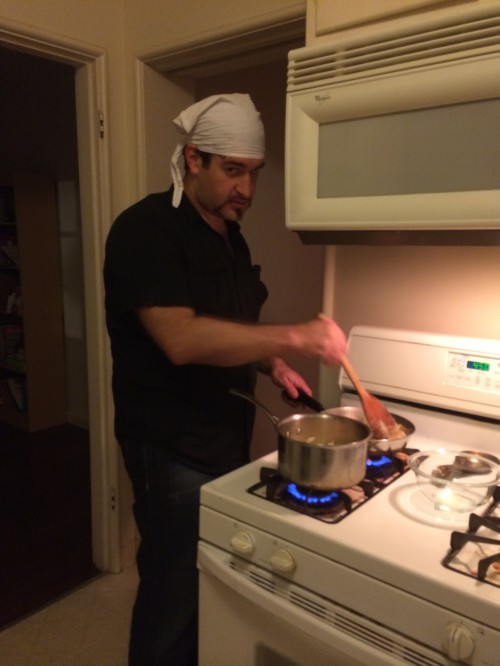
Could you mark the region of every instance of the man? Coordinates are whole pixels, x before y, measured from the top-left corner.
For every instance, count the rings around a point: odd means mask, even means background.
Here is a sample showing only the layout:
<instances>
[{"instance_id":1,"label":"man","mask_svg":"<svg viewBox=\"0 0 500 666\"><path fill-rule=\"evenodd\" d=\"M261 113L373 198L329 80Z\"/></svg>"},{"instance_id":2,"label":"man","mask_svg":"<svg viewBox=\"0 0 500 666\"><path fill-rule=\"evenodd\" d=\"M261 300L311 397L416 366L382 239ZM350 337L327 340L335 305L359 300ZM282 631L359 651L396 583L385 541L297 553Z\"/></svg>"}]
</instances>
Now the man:
<instances>
[{"instance_id":1,"label":"man","mask_svg":"<svg viewBox=\"0 0 500 666\"><path fill-rule=\"evenodd\" d=\"M174 121L183 137L172 158L173 186L168 192L150 195L121 214L113 225L106 244L105 277L107 323L112 347L116 434L134 490L134 512L141 538L137 559L140 582L133 613L129 659L130 666L179 666L197 664L197 579L196 560L200 485L247 462L255 409L247 402L230 394L229 388L254 391L257 368L265 373L293 399L299 388L312 394L305 380L288 366L283 356L297 354L316 358L328 364L337 363L346 346L344 333L326 316L296 325L260 325L256 323L267 292L240 231L239 222L250 205L264 160L264 131L260 116L247 94L214 95L187 108Z\"/></svg>"}]
</instances>

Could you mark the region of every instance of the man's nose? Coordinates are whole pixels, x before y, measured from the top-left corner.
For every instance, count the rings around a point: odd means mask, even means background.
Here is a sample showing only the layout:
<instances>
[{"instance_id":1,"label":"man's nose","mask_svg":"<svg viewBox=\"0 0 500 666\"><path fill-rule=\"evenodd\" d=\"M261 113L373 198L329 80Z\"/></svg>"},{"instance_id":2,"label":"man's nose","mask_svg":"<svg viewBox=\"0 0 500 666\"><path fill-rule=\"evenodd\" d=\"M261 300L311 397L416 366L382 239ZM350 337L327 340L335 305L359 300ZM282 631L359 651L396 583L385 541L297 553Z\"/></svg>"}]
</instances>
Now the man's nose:
<instances>
[{"instance_id":1,"label":"man's nose","mask_svg":"<svg viewBox=\"0 0 500 666\"><path fill-rule=\"evenodd\" d=\"M241 195L249 199L253 196L255 188L255 180L251 173L246 173L239 178L237 185L237 192Z\"/></svg>"}]
</instances>

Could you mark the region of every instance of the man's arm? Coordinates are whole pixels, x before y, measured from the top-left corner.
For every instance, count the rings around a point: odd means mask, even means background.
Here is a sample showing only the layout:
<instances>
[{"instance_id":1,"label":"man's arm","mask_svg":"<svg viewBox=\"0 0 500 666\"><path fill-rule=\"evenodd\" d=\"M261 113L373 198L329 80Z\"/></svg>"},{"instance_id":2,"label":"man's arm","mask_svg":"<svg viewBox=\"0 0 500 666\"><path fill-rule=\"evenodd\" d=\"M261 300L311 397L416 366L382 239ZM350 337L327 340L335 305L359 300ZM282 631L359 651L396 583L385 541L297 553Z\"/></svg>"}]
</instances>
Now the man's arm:
<instances>
[{"instance_id":1,"label":"man's arm","mask_svg":"<svg viewBox=\"0 0 500 666\"><path fill-rule=\"evenodd\" d=\"M297 354L302 356L317 358L327 365L338 363L340 355L346 351L346 342L344 334L334 321L322 315L315 319L304 323L294 324L247 324L196 315L190 308L174 307L145 306L137 309L137 314L145 329L170 361L177 365L197 363L221 366L231 366L269 360L271 372L277 360L284 356ZM273 370L279 373L279 364Z\"/></svg>"}]
</instances>

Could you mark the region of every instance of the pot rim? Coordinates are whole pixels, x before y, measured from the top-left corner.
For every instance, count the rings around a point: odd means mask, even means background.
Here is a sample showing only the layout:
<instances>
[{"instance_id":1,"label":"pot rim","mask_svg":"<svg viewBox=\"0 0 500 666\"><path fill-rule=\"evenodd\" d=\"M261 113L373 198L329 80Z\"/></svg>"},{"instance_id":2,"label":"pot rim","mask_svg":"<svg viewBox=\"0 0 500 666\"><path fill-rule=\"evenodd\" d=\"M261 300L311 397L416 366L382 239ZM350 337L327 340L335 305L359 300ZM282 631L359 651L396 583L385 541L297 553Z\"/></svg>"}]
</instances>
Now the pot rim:
<instances>
[{"instance_id":1,"label":"pot rim","mask_svg":"<svg viewBox=\"0 0 500 666\"><path fill-rule=\"evenodd\" d=\"M276 425L279 436L289 441L308 448L315 449L336 450L354 448L364 444L368 445L372 432L368 425L356 419L336 414L330 414L323 412L315 414L292 414L280 420ZM365 432L365 436L350 442L339 443L339 444L324 442L309 442L305 440L298 439L294 436L281 431L288 423L303 420L311 421L320 420L326 420L354 422L357 426L362 428Z\"/></svg>"}]
</instances>

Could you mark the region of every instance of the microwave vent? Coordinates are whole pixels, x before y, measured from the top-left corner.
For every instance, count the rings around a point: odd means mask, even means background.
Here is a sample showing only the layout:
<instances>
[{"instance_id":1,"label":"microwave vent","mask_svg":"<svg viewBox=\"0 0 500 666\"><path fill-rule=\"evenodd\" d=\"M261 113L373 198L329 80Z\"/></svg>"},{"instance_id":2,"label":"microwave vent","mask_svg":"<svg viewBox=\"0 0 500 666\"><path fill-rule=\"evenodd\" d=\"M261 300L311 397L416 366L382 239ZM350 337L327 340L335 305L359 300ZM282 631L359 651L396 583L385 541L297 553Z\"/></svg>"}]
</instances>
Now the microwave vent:
<instances>
[{"instance_id":1,"label":"microwave vent","mask_svg":"<svg viewBox=\"0 0 500 666\"><path fill-rule=\"evenodd\" d=\"M471 60L495 57L500 53L500 3L495 2L474 8L457 16L449 14L403 29L382 32L375 37L333 41L327 45L310 46L289 51L287 89L289 93L313 88L330 87L357 80L377 78L394 74Z\"/></svg>"}]
</instances>

